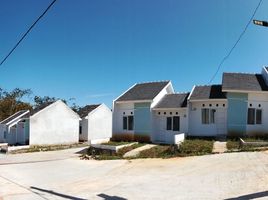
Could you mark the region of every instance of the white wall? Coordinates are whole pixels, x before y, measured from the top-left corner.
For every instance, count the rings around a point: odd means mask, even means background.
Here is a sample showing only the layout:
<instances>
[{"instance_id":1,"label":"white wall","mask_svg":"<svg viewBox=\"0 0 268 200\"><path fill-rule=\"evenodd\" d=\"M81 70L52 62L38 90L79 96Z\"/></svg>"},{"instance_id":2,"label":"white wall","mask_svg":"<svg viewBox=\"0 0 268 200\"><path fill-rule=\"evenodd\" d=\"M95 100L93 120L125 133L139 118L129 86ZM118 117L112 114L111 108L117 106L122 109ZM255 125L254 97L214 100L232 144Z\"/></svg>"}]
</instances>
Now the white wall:
<instances>
[{"instance_id":1,"label":"white wall","mask_svg":"<svg viewBox=\"0 0 268 200\"><path fill-rule=\"evenodd\" d=\"M112 137L112 113L110 109L104 104L102 104L90 113L89 112L88 119L88 140L92 141L95 140L108 139Z\"/></svg>"},{"instance_id":2,"label":"white wall","mask_svg":"<svg viewBox=\"0 0 268 200\"><path fill-rule=\"evenodd\" d=\"M214 136L223 134L227 134L227 100L222 100L214 101L208 100L206 101L194 102L190 102L189 105L189 116L188 135L193 136ZM202 108L209 108L214 109L216 110L215 117L215 123L213 124L202 124L202 120L201 111ZM203 104L205 104L205 107L203 107ZM225 107L223 107L223 104L225 104ZM218 107L215 105L218 104ZM211 107L209 106L211 103Z\"/></svg>"},{"instance_id":3,"label":"white wall","mask_svg":"<svg viewBox=\"0 0 268 200\"><path fill-rule=\"evenodd\" d=\"M2 124L0 124L0 143L6 142L6 141L4 137L4 132L8 130L7 129L6 125Z\"/></svg>"},{"instance_id":4,"label":"white wall","mask_svg":"<svg viewBox=\"0 0 268 200\"><path fill-rule=\"evenodd\" d=\"M43 145L60 144L77 143L79 139L79 116L75 113L65 104L61 101L57 101L41 111L30 117L30 145Z\"/></svg>"},{"instance_id":5,"label":"white wall","mask_svg":"<svg viewBox=\"0 0 268 200\"><path fill-rule=\"evenodd\" d=\"M252 108L261 109L262 111L262 124L248 125L247 126L247 133L248 135L263 134L268 134L268 94L254 93L249 93L248 96L248 108ZM249 105L252 104L251 106ZM260 108L259 106L260 104Z\"/></svg>"},{"instance_id":6,"label":"white wall","mask_svg":"<svg viewBox=\"0 0 268 200\"><path fill-rule=\"evenodd\" d=\"M133 115L134 113L134 103L118 103L114 102L113 115L113 124L112 131L113 129L113 134L128 133L134 133L134 131L131 131L123 130L123 116ZM130 113L132 112L133 114Z\"/></svg>"},{"instance_id":7,"label":"white wall","mask_svg":"<svg viewBox=\"0 0 268 200\"><path fill-rule=\"evenodd\" d=\"M188 119L187 108L180 108L182 109L162 110L153 110L153 127L152 138L154 142L160 142L173 143L174 141L174 136L179 133L187 133L188 131ZM178 131L166 130L166 119L167 117L171 117L174 116L179 116L180 118L180 131ZM160 115L159 113L160 111ZM171 113L172 111L172 115Z\"/></svg>"}]
</instances>

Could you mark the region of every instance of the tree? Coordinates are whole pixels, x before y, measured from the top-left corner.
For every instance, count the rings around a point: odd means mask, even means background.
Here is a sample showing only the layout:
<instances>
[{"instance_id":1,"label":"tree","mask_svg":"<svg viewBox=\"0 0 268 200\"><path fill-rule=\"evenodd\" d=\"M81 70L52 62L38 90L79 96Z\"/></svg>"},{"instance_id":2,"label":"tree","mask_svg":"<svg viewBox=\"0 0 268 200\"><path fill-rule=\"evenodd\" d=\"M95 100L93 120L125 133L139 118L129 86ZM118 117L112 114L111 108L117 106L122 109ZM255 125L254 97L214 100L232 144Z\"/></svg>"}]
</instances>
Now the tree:
<instances>
[{"instance_id":1,"label":"tree","mask_svg":"<svg viewBox=\"0 0 268 200\"><path fill-rule=\"evenodd\" d=\"M0 121L1 121L6 118L17 112L21 110L27 110L32 109L32 108L31 104L26 102L22 101L23 98L28 97L32 94L32 91L29 89L24 89L16 88L9 92L1 88L0 89Z\"/></svg>"}]
</instances>

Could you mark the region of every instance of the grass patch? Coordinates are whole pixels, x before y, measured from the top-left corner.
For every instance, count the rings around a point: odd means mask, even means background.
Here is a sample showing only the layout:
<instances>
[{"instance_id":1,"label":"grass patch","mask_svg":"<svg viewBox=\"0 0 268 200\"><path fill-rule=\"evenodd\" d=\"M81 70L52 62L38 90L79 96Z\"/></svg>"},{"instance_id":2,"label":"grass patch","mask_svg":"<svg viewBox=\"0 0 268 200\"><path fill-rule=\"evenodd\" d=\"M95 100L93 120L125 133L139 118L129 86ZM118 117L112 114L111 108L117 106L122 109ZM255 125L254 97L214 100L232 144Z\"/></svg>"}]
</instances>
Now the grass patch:
<instances>
[{"instance_id":1,"label":"grass patch","mask_svg":"<svg viewBox=\"0 0 268 200\"><path fill-rule=\"evenodd\" d=\"M171 152L172 146L164 145L158 145L150 149L145 150L140 152L140 155L136 158L160 158L171 157L172 155L172 150Z\"/></svg>"},{"instance_id":2,"label":"grass patch","mask_svg":"<svg viewBox=\"0 0 268 200\"><path fill-rule=\"evenodd\" d=\"M74 143L76 144L72 144L54 145L42 145L30 146L29 148L14 150L10 151L9 153L13 154L24 153L40 152L47 151L54 151L68 149L72 148L85 147L89 145L82 143Z\"/></svg>"},{"instance_id":3,"label":"grass patch","mask_svg":"<svg viewBox=\"0 0 268 200\"><path fill-rule=\"evenodd\" d=\"M132 142L124 142L120 141L122 142L112 141L108 141L110 142L102 143L102 145L116 146L124 145L134 143Z\"/></svg>"},{"instance_id":4,"label":"grass patch","mask_svg":"<svg viewBox=\"0 0 268 200\"><path fill-rule=\"evenodd\" d=\"M197 156L202 155L211 154L213 149L213 143L215 143L211 140L193 139L194 140L188 139L184 141L184 142L180 144L179 149L177 145L159 145L150 149L142 151L139 156L139 158L165 158L178 157L193 156Z\"/></svg>"},{"instance_id":5,"label":"grass patch","mask_svg":"<svg viewBox=\"0 0 268 200\"><path fill-rule=\"evenodd\" d=\"M178 153L179 156L195 156L202 155L211 154L213 149L213 145L214 141L212 140L207 140L195 139L193 140L186 140L179 146Z\"/></svg>"},{"instance_id":6,"label":"grass patch","mask_svg":"<svg viewBox=\"0 0 268 200\"><path fill-rule=\"evenodd\" d=\"M88 150L86 155L82 155L81 157L82 159L87 157L90 156L94 159L99 160L108 160L123 159L123 155L128 152L139 147L143 146L145 144L141 143L138 143L133 145L125 147L124 147L118 150L118 152L113 151L109 150L98 149L91 147Z\"/></svg>"},{"instance_id":7,"label":"grass patch","mask_svg":"<svg viewBox=\"0 0 268 200\"><path fill-rule=\"evenodd\" d=\"M235 139L231 140L227 140L226 145L228 151L232 151L237 150L240 148L240 142L237 140L233 140Z\"/></svg>"}]
</instances>

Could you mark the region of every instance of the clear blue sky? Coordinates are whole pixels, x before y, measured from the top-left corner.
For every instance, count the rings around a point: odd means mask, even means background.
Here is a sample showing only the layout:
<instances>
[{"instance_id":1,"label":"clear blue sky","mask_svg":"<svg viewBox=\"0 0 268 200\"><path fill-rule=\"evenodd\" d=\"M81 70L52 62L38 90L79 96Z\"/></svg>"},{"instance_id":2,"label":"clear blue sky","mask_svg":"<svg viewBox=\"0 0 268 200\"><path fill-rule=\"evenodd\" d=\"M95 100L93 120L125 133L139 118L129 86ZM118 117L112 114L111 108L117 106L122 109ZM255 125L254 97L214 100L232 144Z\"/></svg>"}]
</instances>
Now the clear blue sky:
<instances>
[{"instance_id":1,"label":"clear blue sky","mask_svg":"<svg viewBox=\"0 0 268 200\"><path fill-rule=\"evenodd\" d=\"M176 92L190 91L194 84L199 85L207 84L221 60L226 54L234 43L250 18L258 2L258 0L136 0L58 0L49 12L37 25L9 59L0 68L0 86L9 90L15 87L30 88L37 95L46 95L64 98L74 97L79 105L103 102L110 106L115 98L136 82L171 80ZM47 0L38 1L34 0L2 0L0 4L0 58L2 59L18 40L21 36L51 2ZM257 26L251 24L243 38L214 81L214 83L220 83L222 72L260 72L262 66L268 64L268 28ZM268 20L268 1L264 0L256 15L258 19Z\"/></svg>"}]
</instances>

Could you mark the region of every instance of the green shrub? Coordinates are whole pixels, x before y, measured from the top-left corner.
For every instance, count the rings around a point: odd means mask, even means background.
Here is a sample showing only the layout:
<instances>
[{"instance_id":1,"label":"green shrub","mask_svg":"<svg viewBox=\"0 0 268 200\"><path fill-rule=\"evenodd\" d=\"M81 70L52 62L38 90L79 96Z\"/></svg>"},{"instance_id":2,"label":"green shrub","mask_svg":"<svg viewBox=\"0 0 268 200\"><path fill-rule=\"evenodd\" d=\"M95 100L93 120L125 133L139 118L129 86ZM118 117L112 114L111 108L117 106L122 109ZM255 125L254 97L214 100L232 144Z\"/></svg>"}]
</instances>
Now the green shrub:
<instances>
[{"instance_id":1,"label":"green shrub","mask_svg":"<svg viewBox=\"0 0 268 200\"><path fill-rule=\"evenodd\" d=\"M134 135L132 134L126 133L122 133L124 134L114 134L111 139L111 141L119 142L123 141L130 142L134 141Z\"/></svg>"},{"instance_id":2,"label":"green shrub","mask_svg":"<svg viewBox=\"0 0 268 200\"><path fill-rule=\"evenodd\" d=\"M140 158L159 158L168 157L166 156L170 157L171 153L170 154L171 150L170 146L166 145L158 145L154 147L153 148L142 151L141 151L139 156L137 157Z\"/></svg>"},{"instance_id":3,"label":"green shrub","mask_svg":"<svg viewBox=\"0 0 268 200\"><path fill-rule=\"evenodd\" d=\"M237 140L227 140L227 141L226 145L227 149L232 151L233 150L238 150L240 146L240 142Z\"/></svg>"},{"instance_id":4,"label":"green shrub","mask_svg":"<svg viewBox=\"0 0 268 200\"><path fill-rule=\"evenodd\" d=\"M150 136L142 135L134 135L134 141L135 141L143 143L150 143L151 139L150 141Z\"/></svg>"},{"instance_id":5,"label":"green shrub","mask_svg":"<svg viewBox=\"0 0 268 200\"><path fill-rule=\"evenodd\" d=\"M124 133L122 134L114 134L111 140L111 141L122 142L120 141L130 142L135 141L143 143L149 143L150 141L150 136L148 136L140 134L134 134Z\"/></svg>"},{"instance_id":6,"label":"green shrub","mask_svg":"<svg viewBox=\"0 0 268 200\"><path fill-rule=\"evenodd\" d=\"M189 156L200 155L211 154L213 149L213 143L215 142L211 141L198 139L193 139L195 140L186 140L180 144L178 151L178 155L181 156Z\"/></svg>"}]
</instances>

